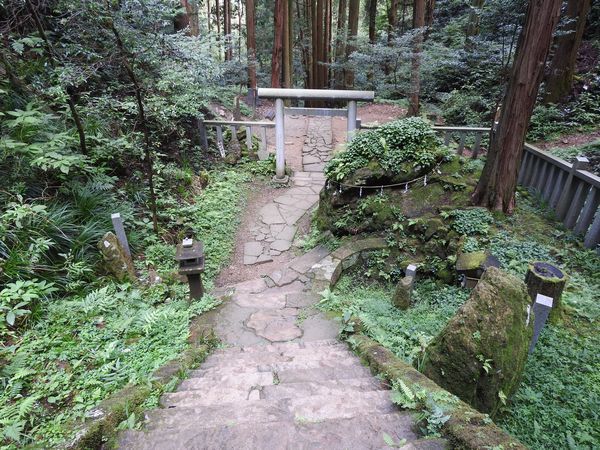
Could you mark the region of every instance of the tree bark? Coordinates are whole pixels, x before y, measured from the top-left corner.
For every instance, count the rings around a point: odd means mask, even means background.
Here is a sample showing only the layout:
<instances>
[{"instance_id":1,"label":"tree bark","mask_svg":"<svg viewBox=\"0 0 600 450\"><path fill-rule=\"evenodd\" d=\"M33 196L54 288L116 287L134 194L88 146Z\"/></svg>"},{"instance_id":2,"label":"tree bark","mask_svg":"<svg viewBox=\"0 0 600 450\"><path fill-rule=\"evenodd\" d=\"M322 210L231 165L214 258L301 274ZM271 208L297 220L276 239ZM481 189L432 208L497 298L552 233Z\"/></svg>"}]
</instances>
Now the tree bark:
<instances>
[{"instance_id":1,"label":"tree bark","mask_svg":"<svg viewBox=\"0 0 600 450\"><path fill-rule=\"evenodd\" d=\"M345 58L346 52L347 24L347 4L346 0L339 0L338 7L337 28L336 35L335 58L335 62L338 64L342 64ZM337 89L344 89L345 71L341 66L336 69L335 80L335 85Z\"/></svg>"},{"instance_id":2,"label":"tree bark","mask_svg":"<svg viewBox=\"0 0 600 450\"><path fill-rule=\"evenodd\" d=\"M563 30L563 34L556 36L556 49L551 64L550 70L546 81L544 103L556 103L565 97L570 93L573 82L576 66L578 51L581 44L582 38L586 23L587 16L591 7L591 0L569 0L566 9L566 17L568 21Z\"/></svg>"},{"instance_id":3,"label":"tree bark","mask_svg":"<svg viewBox=\"0 0 600 450\"><path fill-rule=\"evenodd\" d=\"M413 50L411 66L411 90L409 98L409 103L408 116L418 116L420 112L420 76L421 56L424 37L423 28L425 24L425 0L415 0L413 7L413 28L417 30L413 42Z\"/></svg>"},{"instance_id":4,"label":"tree bark","mask_svg":"<svg viewBox=\"0 0 600 450\"><path fill-rule=\"evenodd\" d=\"M231 38L231 0L224 0L224 28L223 26L224 31L225 53L225 60L229 61L233 59L232 43Z\"/></svg>"},{"instance_id":5,"label":"tree bark","mask_svg":"<svg viewBox=\"0 0 600 450\"><path fill-rule=\"evenodd\" d=\"M508 213L513 212L515 201L514 196L525 137L544 70L544 66L551 45L553 32L558 21L562 0L530 0L524 25L520 36L508 86L503 99L498 126L492 135L486 163L478 184L472 196L472 203Z\"/></svg>"},{"instance_id":6,"label":"tree bark","mask_svg":"<svg viewBox=\"0 0 600 450\"><path fill-rule=\"evenodd\" d=\"M200 32L199 17L199 6L197 0L180 0L181 4L184 8L186 12L188 18L189 28L189 32L190 36L199 36Z\"/></svg>"},{"instance_id":7,"label":"tree bark","mask_svg":"<svg viewBox=\"0 0 600 450\"><path fill-rule=\"evenodd\" d=\"M430 27L431 27L433 23L435 6L435 0L426 0L425 26Z\"/></svg>"},{"instance_id":8,"label":"tree bark","mask_svg":"<svg viewBox=\"0 0 600 450\"><path fill-rule=\"evenodd\" d=\"M283 66L283 86L286 88L292 88L292 65L293 61L292 54L292 30L293 24L291 14L293 12L292 5L290 0L283 0L283 48L282 52Z\"/></svg>"},{"instance_id":9,"label":"tree bark","mask_svg":"<svg viewBox=\"0 0 600 450\"><path fill-rule=\"evenodd\" d=\"M256 44L255 21L255 5L254 0L246 0L246 23L247 37L246 41L247 47L248 69L248 87L252 89L257 89L256 62Z\"/></svg>"},{"instance_id":10,"label":"tree bark","mask_svg":"<svg viewBox=\"0 0 600 450\"><path fill-rule=\"evenodd\" d=\"M373 45L376 41L376 27L377 5L377 0L368 0L367 6L368 18L368 30L369 42Z\"/></svg>"},{"instance_id":11,"label":"tree bark","mask_svg":"<svg viewBox=\"0 0 600 450\"><path fill-rule=\"evenodd\" d=\"M217 43L217 60L221 61L221 16L219 0L215 0L216 22L217 32L216 37Z\"/></svg>"},{"instance_id":12,"label":"tree bark","mask_svg":"<svg viewBox=\"0 0 600 450\"><path fill-rule=\"evenodd\" d=\"M351 55L356 49L356 41L358 30L360 0L348 0L349 4L348 23L348 42L346 46L346 58L349 59ZM345 88L350 88L354 86L354 71L348 69L346 72Z\"/></svg>"},{"instance_id":13,"label":"tree bark","mask_svg":"<svg viewBox=\"0 0 600 450\"><path fill-rule=\"evenodd\" d=\"M471 0L469 17L465 31L465 49L469 50L473 48L473 38L478 35L480 31L480 24L481 10L484 6L485 0Z\"/></svg>"},{"instance_id":14,"label":"tree bark","mask_svg":"<svg viewBox=\"0 0 600 450\"><path fill-rule=\"evenodd\" d=\"M274 19L274 38L272 54L271 86L271 87L276 88L282 87L281 86L282 65L284 30L284 6L283 2L287 0L275 0Z\"/></svg>"},{"instance_id":15,"label":"tree bark","mask_svg":"<svg viewBox=\"0 0 600 450\"><path fill-rule=\"evenodd\" d=\"M388 20L388 43L391 42L393 35L398 29L398 7L401 0L388 0L387 18Z\"/></svg>"}]
</instances>

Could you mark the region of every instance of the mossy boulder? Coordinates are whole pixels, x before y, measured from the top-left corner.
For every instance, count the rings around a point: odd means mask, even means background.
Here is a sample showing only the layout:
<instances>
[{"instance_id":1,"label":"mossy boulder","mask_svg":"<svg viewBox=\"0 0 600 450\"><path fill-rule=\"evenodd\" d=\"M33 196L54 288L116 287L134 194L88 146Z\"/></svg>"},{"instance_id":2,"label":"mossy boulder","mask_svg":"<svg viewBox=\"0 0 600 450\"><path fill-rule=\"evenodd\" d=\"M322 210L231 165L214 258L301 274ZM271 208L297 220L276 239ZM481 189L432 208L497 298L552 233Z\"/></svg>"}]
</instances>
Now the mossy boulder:
<instances>
[{"instance_id":1,"label":"mossy boulder","mask_svg":"<svg viewBox=\"0 0 600 450\"><path fill-rule=\"evenodd\" d=\"M115 234L111 232L107 232L102 239L98 243L98 248L103 256L105 268L116 277L119 281L136 280L136 276L132 261L130 257L124 250Z\"/></svg>"},{"instance_id":2,"label":"mossy boulder","mask_svg":"<svg viewBox=\"0 0 600 450\"><path fill-rule=\"evenodd\" d=\"M414 282L414 277L410 276L406 276L400 280L396 287L396 289L392 301L395 307L404 310L408 309L410 307L411 299L411 295Z\"/></svg>"},{"instance_id":3,"label":"mossy boulder","mask_svg":"<svg viewBox=\"0 0 600 450\"><path fill-rule=\"evenodd\" d=\"M525 284L517 278L495 267L490 267L485 273L468 300L427 348L422 372L431 379L480 411L494 415L504 400L515 392L519 384L526 360L533 331L533 322L530 311L530 303Z\"/></svg>"}]
</instances>

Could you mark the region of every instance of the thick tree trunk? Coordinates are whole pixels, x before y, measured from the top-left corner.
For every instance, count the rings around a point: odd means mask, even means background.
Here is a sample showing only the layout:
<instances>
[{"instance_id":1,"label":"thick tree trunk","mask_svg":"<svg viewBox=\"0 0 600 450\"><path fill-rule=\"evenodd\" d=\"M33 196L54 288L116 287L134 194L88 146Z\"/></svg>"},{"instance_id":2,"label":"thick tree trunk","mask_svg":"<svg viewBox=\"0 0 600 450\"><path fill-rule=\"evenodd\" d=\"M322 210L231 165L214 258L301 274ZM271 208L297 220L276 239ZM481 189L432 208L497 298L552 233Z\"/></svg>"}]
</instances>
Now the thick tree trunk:
<instances>
[{"instance_id":1,"label":"thick tree trunk","mask_svg":"<svg viewBox=\"0 0 600 450\"><path fill-rule=\"evenodd\" d=\"M485 0L471 0L470 10L468 22L465 31L465 49L472 49L473 45L473 38L479 34L480 30L480 24L481 10L484 6Z\"/></svg>"},{"instance_id":2,"label":"thick tree trunk","mask_svg":"<svg viewBox=\"0 0 600 450\"><path fill-rule=\"evenodd\" d=\"M387 18L388 22L388 43L391 42L393 35L398 29L398 7L401 0L388 0Z\"/></svg>"},{"instance_id":3,"label":"thick tree trunk","mask_svg":"<svg viewBox=\"0 0 600 450\"><path fill-rule=\"evenodd\" d=\"M591 0L569 0L567 6L566 13L567 23L562 31L563 33L556 37L556 49L551 64L550 71L546 80L544 103L555 103L567 96L570 93L575 72L578 52L581 43L586 21L591 5Z\"/></svg>"},{"instance_id":4,"label":"thick tree trunk","mask_svg":"<svg viewBox=\"0 0 600 450\"><path fill-rule=\"evenodd\" d=\"M181 4L185 9L188 18L189 28L189 32L190 36L199 36L200 32L199 17L199 6L197 0L181 0Z\"/></svg>"},{"instance_id":5,"label":"thick tree trunk","mask_svg":"<svg viewBox=\"0 0 600 450\"><path fill-rule=\"evenodd\" d=\"M345 61L346 49L347 25L347 4L346 0L339 0L338 7L337 27L336 36L335 57L335 61L337 64L341 64ZM339 66L336 70L335 79L335 87L338 89L344 89L345 70Z\"/></svg>"},{"instance_id":6,"label":"thick tree trunk","mask_svg":"<svg viewBox=\"0 0 600 450\"><path fill-rule=\"evenodd\" d=\"M348 42L346 48L346 57L349 58L352 53L356 50L356 41L358 30L360 0L348 0L349 4L348 23ZM351 70L346 70L346 79L345 84L346 88L350 88L354 86L354 72Z\"/></svg>"},{"instance_id":7,"label":"thick tree trunk","mask_svg":"<svg viewBox=\"0 0 600 450\"><path fill-rule=\"evenodd\" d=\"M291 0L283 0L283 21L284 19L283 30L283 84L285 88L292 88L292 82L293 60L293 55L292 51L293 47L293 19L292 15L293 11L293 6Z\"/></svg>"},{"instance_id":8,"label":"thick tree trunk","mask_svg":"<svg viewBox=\"0 0 600 450\"><path fill-rule=\"evenodd\" d=\"M302 61L304 70L304 85L307 89L310 85L310 51L306 43L306 39L305 30L308 29L305 25L311 22L307 12L307 3L305 0L303 10L300 5L299 0L295 0L296 2L296 18L299 24L298 31L299 29L299 37L301 44ZM303 11L304 16L303 18L300 11Z\"/></svg>"},{"instance_id":9,"label":"thick tree trunk","mask_svg":"<svg viewBox=\"0 0 600 450\"><path fill-rule=\"evenodd\" d=\"M413 8L413 28L417 30L417 31L414 37L412 61L411 66L411 90L409 98L409 103L408 116L418 116L420 111L420 76L421 56L424 37L423 28L425 24L425 0L415 0Z\"/></svg>"},{"instance_id":10,"label":"thick tree trunk","mask_svg":"<svg viewBox=\"0 0 600 450\"><path fill-rule=\"evenodd\" d=\"M368 20L368 30L369 42L373 45L376 41L376 27L377 5L377 0L368 0L367 6Z\"/></svg>"},{"instance_id":11,"label":"thick tree trunk","mask_svg":"<svg viewBox=\"0 0 600 450\"><path fill-rule=\"evenodd\" d=\"M435 0L426 0L425 26L430 27L431 27L433 23L435 6Z\"/></svg>"},{"instance_id":12,"label":"thick tree trunk","mask_svg":"<svg viewBox=\"0 0 600 450\"><path fill-rule=\"evenodd\" d=\"M558 21L562 0L530 0L524 26L521 32L509 83L503 99L498 126L492 136L485 166L472 198L475 204L510 213L514 210L514 197L525 137L543 74L545 62L551 45L553 32Z\"/></svg>"},{"instance_id":13,"label":"thick tree trunk","mask_svg":"<svg viewBox=\"0 0 600 450\"><path fill-rule=\"evenodd\" d=\"M275 0L274 19L274 38L272 54L271 86L272 88L277 88L281 87L282 63L284 31L284 6L283 2L287 0Z\"/></svg>"},{"instance_id":14,"label":"thick tree trunk","mask_svg":"<svg viewBox=\"0 0 600 450\"><path fill-rule=\"evenodd\" d=\"M229 61L233 59L232 43L231 36L231 0L224 0L224 31L225 53L225 60Z\"/></svg>"}]
</instances>

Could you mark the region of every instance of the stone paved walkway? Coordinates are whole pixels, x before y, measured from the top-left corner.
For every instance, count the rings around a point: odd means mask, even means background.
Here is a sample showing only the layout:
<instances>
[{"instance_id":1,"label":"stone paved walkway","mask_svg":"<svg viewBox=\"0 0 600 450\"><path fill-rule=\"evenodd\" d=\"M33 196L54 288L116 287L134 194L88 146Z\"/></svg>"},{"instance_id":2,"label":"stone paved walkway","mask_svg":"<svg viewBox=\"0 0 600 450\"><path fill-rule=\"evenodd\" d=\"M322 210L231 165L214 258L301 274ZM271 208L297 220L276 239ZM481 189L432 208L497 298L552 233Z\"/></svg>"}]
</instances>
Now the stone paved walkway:
<instances>
[{"instance_id":1,"label":"stone paved walkway","mask_svg":"<svg viewBox=\"0 0 600 450\"><path fill-rule=\"evenodd\" d=\"M317 247L267 275L222 288L213 293L225 299L223 305L205 316L226 348L216 351L173 392L162 395L160 408L147 412L144 430L122 432L119 447L132 450L169 449L373 449L390 448L439 450L445 448L445 441L420 439L410 412L398 410L391 401L388 387L378 380L344 344L337 340L339 324L328 319L315 307L320 297L314 292L323 288L321 281L331 276L333 257L326 248ZM301 173L294 176L294 186L260 211L261 222L255 231L264 237L248 244L248 256L258 259L269 255L264 250L283 252L288 251L296 231L293 224L317 201L318 186L324 182L320 173Z\"/></svg>"},{"instance_id":2,"label":"stone paved walkway","mask_svg":"<svg viewBox=\"0 0 600 450\"><path fill-rule=\"evenodd\" d=\"M325 179L323 173L324 164L331 159L332 151L332 139L331 118L308 118L307 133L302 152L302 158L304 171L295 173L292 182L292 187L288 189L282 189L282 194L260 209L255 225L250 229L255 240L244 243L243 263L247 265L259 264L272 261L272 256L277 256L290 249L297 231L297 223L303 216L315 206L318 200L318 195L324 184Z\"/></svg>"}]
</instances>

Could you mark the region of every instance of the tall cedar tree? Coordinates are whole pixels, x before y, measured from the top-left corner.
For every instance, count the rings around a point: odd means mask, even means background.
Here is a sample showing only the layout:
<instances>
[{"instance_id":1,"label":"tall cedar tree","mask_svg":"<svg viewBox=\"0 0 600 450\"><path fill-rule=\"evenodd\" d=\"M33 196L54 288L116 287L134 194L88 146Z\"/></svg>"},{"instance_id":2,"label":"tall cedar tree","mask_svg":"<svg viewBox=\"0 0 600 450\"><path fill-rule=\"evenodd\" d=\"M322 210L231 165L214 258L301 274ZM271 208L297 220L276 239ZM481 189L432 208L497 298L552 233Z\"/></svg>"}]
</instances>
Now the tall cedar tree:
<instances>
[{"instance_id":1,"label":"tall cedar tree","mask_svg":"<svg viewBox=\"0 0 600 450\"><path fill-rule=\"evenodd\" d=\"M281 87L282 61L283 51L284 27L284 6L283 2L287 0L275 0L274 19L274 37L272 55L271 86L271 87L276 88Z\"/></svg>"},{"instance_id":2,"label":"tall cedar tree","mask_svg":"<svg viewBox=\"0 0 600 450\"><path fill-rule=\"evenodd\" d=\"M187 17L187 21L189 25L189 32L190 36L199 36L200 32L199 17L199 5L197 0L181 0L181 4L184 8L186 12Z\"/></svg>"},{"instance_id":3,"label":"tall cedar tree","mask_svg":"<svg viewBox=\"0 0 600 450\"><path fill-rule=\"evenodd\" d=\"M356 40L358 32L359 12L360 0L349 0L348 27L348 42L346 48L347 59L356 49ZM345 87L350 88L354 86L354 72L351 70L346 70L346 76Z\"/></svg>"},{"instance_id":4,"label":"tall cedar tree","mask_svg":"<svg viewBox=\"0 0 600 450\"><path fill-rule=\"evenodd\" d=\"M509 81L503 100L498 126L492 134L487 160L472 199L475 204L508 213L513 211L515 203L515 192L525 137L543 74L545 62L552 42L552 36L558 22L562 0L530 0L528 7L524 26L521 32Z\"/></svg>"},{"instance_id":5,"label":"tall cedar tree","mask_svg":"<svg viewBox=\"0 0 600 450\"><path fill-rule=\"evenodd\" d=\"M247 37L246 41L247 47L248 69L248 87L255 90L257 86L256 63L256 53L255 6L254 0L246 0L246 23Z\"/></svg>"},{"instance_id":6,"label":"tall cedar tree","mask_svg":"<svg viewBox=\"0 0 600 450\"><path fill-rule=\"evenodd\" d=\"M233 59L233 54L231 38L231 0L224 0L223 15L224 23L223 28L225 48L225 60L229 61Z\"/></svg>"},{"instance_id":7,"label":"tall cedar tree","mask_svg":"<svg viewBox=\"0 0 600 450\"><path fill-rule=\"evenodd\" d=\"M425 14L426 0L415 0L413 7L413 28L417 30L413 42L413 52L411 66L411 90L409 98L408 116L418 116L420 111L420 77L421 55L424 37Z\"/></svg>"},{"instance_id":8,"label":"tall cedar tree","mask_svg":"<svg viewBox=\"0 0 600 450\"><path fill-rule=\"evenodd\" d=\"M579 47L580 47L586 23L587 16L591 7L591 0L569 0L566 9L566 16L567 22L562 33L555 37L556 45L556 49L551 63L551 67L546 82L544 103L555 103L567 96L570 92L573 83Z\"/></svg>"},{"instance_id":9,"label":"tall cedar tree","mask_svg":"<svg viewBox=\"0 0 600 450\"><path fill-rule=\"evenodd\" d=\"M335 59L336 63L343 63L345 58L346 48L347 24L347 4L346 0L339 0L338 5L338 10L335 53ZM338 67L335 76L335 87L338 89L344 89L345 71L343 67Z\"/></svg>"}]
</instances>

